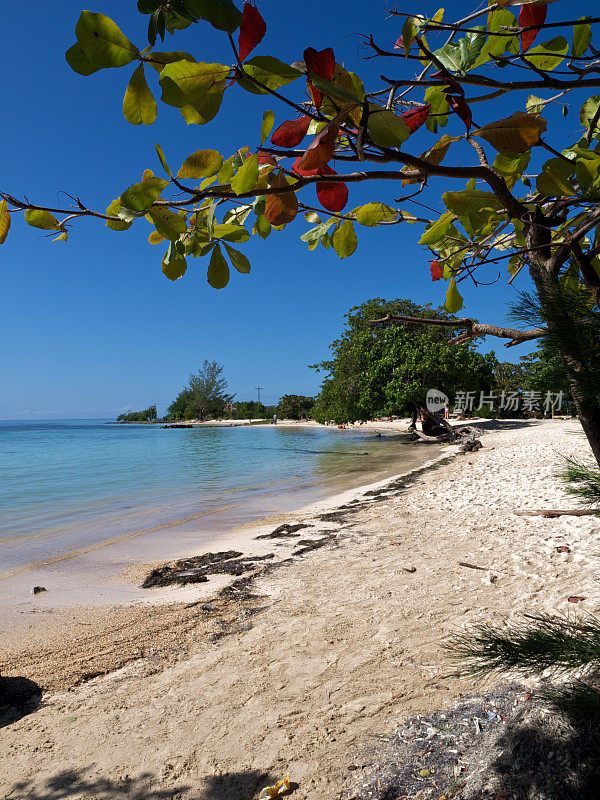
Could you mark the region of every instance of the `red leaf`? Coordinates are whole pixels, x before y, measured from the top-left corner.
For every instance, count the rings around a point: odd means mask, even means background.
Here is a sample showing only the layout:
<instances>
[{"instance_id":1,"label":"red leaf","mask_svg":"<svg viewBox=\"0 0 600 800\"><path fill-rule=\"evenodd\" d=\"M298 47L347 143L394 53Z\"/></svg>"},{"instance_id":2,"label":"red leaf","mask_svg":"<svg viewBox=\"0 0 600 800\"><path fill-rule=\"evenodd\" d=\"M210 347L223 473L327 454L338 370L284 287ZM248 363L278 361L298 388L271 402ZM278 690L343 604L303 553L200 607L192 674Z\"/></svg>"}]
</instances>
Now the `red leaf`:
<instances>
[{"instance_id":1,"label":"red leaf","mask_svg":"<svg viewBox=\"0 0 600 800\"><path fill-rule=\"evenodd\" d=\"M339 212L345 207L348 201L349 193L347 185L342 182L316 182L316 188L317 196L322 206L327 210L333 212ZM336 171L327 165L319 171L319 174L336 175Z\"/></svg>"},{"instance_id":2,"label":"red leaf","mask_svg":"<svg viewBox=\"0 0 600 800\"><path fill-rule=\"evenodd\" d=\"M450 75L444 71L439 71L431 76L433 78L440 79L444 81L446 87L445 92L447 101L450 107L461 119L469 132L472 121L472 113L470 108L465 99L465 95L464 88Z\"/></svg>"},{"instance_id":3,"label":"red leaf","mask_svg":"<svg viewBox=\"0 0 600 800\"><path fill-rule=\"evenodd\" d=\"M394 49L398 50L402 49L403 50L404 49L403 38L401 35L396 41L394 45Z\"/></svg>"},{"instance_id":4,"label":"red leaf","mask_svg":"<svg viewBox=\"0 0 600 800\"><path fill-rule=\"evenodd\" d=\"M301 176L309 176L316 175L318 171L317 169L305 169L300 166L300 163L303 156L299 156L295 161L292 167L292 171Z\"/></svg>"},{"instance_id":5,"label":"red leaf","mask_svg":"<svg viewBox=\"0 0 600 800\"><path fill-rule=\"evenodd\" d=\"M452 95L448 94L445 96L450 107L461 119L464 123L468 132L470 129L472 121L472 113L470 107L466 102L464 94L458 95Z\"/></svg>"},{"instance_id":6,"label":"red leaf","mask_svg":"<svg viewBox=\"0 0 600 800\"><path fill-rule=\"evenodd\" d=\"M265 215L272 225L282 225L293 221L298 212L298 201L296 195L293 191L285 191L278 194L268 194L265 206ZM284 189L288 187L287 181L282 173L274 175L271 183L271 187Z\"/></svg>"},{"instance_id":7,"label":"red leaf","mask_svg":"<svg viewBox=\"0 0 600 800\"><path fill-rule=\"evenodd\" d=\"M314 48L310 47L304 51L304 59L306 67L308 73L312 73L328 81L332 80L335 67L335 56L332 48L327 48L321 51L316 51ZM323 94L314 87L309 77L307 80L308 87L312 95L315 108L319 109L322 103L323 98Z\"/></svg>"},{"instance_id":8,"label":"red leaf","mask_svg":"<svg viewBox=\"0 0 600 800\"><path fill-rule=\"evenodd\" d=\"M258 157L258 165L270 165L277 166L277 162L271 154L259 152Z\"/></svg>"},{"instance_id":9,"label":"red leaf","mask_svg":"<svg viewBox=\"0 0 600 800\"><path fill-rule=\"evenodd\" d=\"M244 61L251 51L261 42L265 35L267 28L266 24L264 20L256 7L249 2L245 2L243 9L243 16L240 28L238 45L240 61Z\"/></svg>"},{"instance_id":10,"label":"red leaf","mask_svg":"<svg viewBox=\"0 0 600 800\"><path fill-rule=\"evenodd\" d=\"M432 281L440 280L443 276L443 267L439 262L435 260L431 262L430 267Z\"/></svg>"},{"instance_id":11,"label":"red leaf","mask_svg":"<svg viewBox=\"0 0 600 800\"><path fill-rule=\"evenodd\" d=\"M579 603L580 601L584 601L586 598L583 596L572 596L568 598L568 602L573 603Z\"/></svg>"},{"instance_id":12,"label":"red leaf","mask_svg":"<svg viewBox=\"0 0 600 800\"><path fill-rule=\"evenodd\" d=\"M424 124L429 114L431 108L431 104L425 104L406 111L400 115L405 121L411 132L415 132L420 127Z\"/></svg>"},{"instance_id":13,"label":"red leaf","mask_svg":"<svg viewBox=\"0 0 600 800\"><path fill-rule=\"evenodd\" d=\"M525 31L521 33L521 42L523 52L527 51L535 39L541 27L545 21L547 13L547 5L539 5L523 4L520 10L518 20L520 27L537 26L529 30Z\"/></svg>"},{"instance_id":14,"label":"red leaf","mask_svg":"<svg viewBox=\"0 0 600 800\"><path fill-rule=\"evenodd\" d=\"M303 116L296 120L289 120L284 122L275 130L271 136L272 143L280 147L295 147L303 140L307 133L311 120L310 116Z\"/></svg>"},{"instance_id":15,"label":"red leaf","mask_svg":"<svg viewBox=\"0 0 600 800\"><path fill-rule=\"evenodd\" d=\"M561 545L556 547L556 551L560 553L570 553L571 551L570 547L566 545Z\"/></svg>"},{"instance_id":16,"label":"red leaf","mask_svg":"<svg viewBox=\"0 0 600 800\"><path fill-rule=\"evenodd\" d=\"M339 123L334 119L321 131L316 135L311 143L298 163L298 167L303 170L320 170L334 156L336 140L339 133Z\"/></svg>"}]
</instances>

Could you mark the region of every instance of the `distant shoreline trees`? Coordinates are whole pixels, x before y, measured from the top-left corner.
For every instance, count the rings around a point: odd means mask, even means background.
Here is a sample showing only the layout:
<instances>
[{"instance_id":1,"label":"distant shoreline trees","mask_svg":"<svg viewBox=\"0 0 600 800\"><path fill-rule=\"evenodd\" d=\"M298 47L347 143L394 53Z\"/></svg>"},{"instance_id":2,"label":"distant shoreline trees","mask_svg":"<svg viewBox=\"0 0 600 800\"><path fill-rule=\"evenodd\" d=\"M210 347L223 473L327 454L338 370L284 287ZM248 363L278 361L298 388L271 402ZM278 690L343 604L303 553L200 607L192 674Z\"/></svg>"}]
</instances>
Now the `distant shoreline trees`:
<instances>
[{"instance_id":1,"label":"distant shoreline trees","mask_svg":"<svg viewBox=\"0 0 600 800\"><path fill-rule=\"evenodd\" d=\"M123 423L138 422L152 422L157 420L157 409L155 404L146 409L139 411L132 411L122 414L117 417L117 422Z\"/></svg>"},{"instance_id":2,"label":"distant shoreline trees","mask_svg":"<svg viewBox=\"0 0 600 800\"><path fill-rule=\"evenodd\" d=\"M223 416L226 406L232 401L234 396L227 393L228 383L223 376L224 367L217 362L205 359L201 368L195 373L189 373L189 385L183 388L167 409L166 418L173 421L196 419L203 421L208 417Z\"/></svg>"}]
</instances>

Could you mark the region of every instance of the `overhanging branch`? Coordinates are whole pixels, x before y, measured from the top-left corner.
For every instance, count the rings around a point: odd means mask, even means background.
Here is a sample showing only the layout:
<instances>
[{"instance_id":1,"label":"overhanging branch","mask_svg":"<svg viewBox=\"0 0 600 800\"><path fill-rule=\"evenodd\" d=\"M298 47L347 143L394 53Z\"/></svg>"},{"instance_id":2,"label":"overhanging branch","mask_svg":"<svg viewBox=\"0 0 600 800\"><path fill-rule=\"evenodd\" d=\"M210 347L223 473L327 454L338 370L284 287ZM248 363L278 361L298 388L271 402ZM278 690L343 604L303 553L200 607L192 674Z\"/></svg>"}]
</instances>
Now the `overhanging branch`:
<instances>
[{"instance_id":1,"label":"overhanging branch","mask_svg":"<svg viewBox=\"0 0 600 800\"><path fill-rule=\"evenodd\" d=\"M385 318L370 321L370 324L387 323L409 323L458 329L463 329L464 332L451 339L451 343L464 343L478 337L487 336L492 336L511 340L504 346L509 347L542 337L547 333L547 328L537 328L524 331L517 329L497 326L478 322L469 318L465 318L452 320L409 316L394 314L388 314Z\"/></svg>"}]
</instances>

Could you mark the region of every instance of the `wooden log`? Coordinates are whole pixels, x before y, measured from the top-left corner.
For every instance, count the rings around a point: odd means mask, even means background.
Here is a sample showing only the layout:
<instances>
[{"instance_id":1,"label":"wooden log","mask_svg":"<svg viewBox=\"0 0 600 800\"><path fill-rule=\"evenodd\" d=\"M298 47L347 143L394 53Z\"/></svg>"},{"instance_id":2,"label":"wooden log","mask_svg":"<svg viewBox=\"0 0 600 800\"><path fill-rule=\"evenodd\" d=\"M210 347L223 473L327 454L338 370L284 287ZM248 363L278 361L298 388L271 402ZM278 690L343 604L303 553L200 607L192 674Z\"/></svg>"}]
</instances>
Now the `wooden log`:
<instances>
[{"instance_id":1,"label":"wooden log","mask_svg":"<svg viewBox=\"0 0 600 800\"><path fill-rule=\"evenodd\" d=\"M594 516L600 514L600 510L571 510L549 509L540 509L538 510L515 510L514 513L521 516L541 516L549 518L553 518L561 516L585 516L589 515Z\"/></svg>"}]
</instances>

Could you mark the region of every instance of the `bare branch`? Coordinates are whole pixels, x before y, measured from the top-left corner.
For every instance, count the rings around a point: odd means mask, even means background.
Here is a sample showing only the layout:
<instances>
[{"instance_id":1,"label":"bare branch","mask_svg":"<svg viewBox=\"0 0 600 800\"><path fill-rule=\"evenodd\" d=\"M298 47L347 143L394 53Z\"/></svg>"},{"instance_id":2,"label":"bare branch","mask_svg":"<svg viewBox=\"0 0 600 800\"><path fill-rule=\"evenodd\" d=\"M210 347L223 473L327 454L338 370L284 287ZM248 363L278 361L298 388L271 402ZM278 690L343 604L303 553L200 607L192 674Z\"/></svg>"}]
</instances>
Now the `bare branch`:
<instances>
[{"instance_id":1,"label":"bare branch","mask_svg":"<svg viewBox=\"0 0 600 800\"><path fill-rule=\"evenodd\" d=\"M454 343L463 343L482 336L492 336L511 340L504 346L509 347L544 336L547 332L547 328L537 328L525 331L481 323L469 318L450 320L419 317L413 317L395 314L388 314L385 318L370 321L370 324L387 323L410 323L429 326L438 326L459 329L464 329L464 333L460 334L450 341Z\"/></svg>"}]
</instances>

